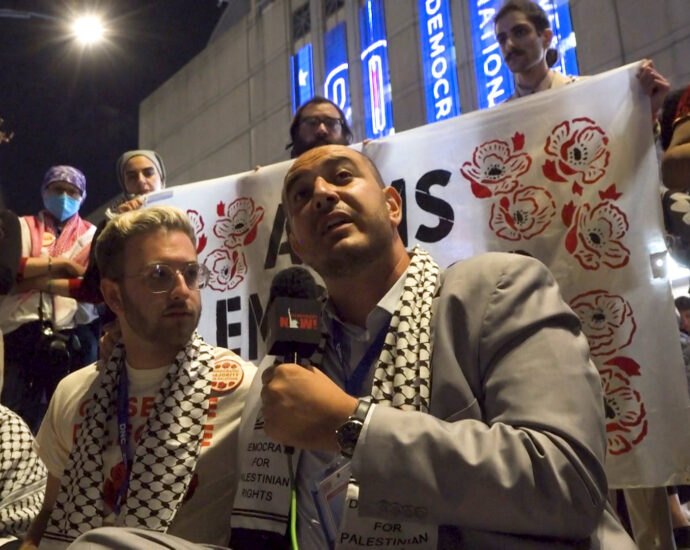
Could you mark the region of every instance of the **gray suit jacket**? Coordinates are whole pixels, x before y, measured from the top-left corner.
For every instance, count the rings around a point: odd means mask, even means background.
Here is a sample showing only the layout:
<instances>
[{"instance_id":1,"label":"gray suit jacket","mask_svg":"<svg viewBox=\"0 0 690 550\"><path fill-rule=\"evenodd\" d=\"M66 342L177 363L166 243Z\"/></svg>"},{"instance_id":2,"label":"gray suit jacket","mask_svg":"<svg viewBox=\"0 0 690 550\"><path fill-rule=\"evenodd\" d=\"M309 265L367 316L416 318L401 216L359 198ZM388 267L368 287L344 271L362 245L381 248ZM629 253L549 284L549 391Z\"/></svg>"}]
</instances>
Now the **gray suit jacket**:
<instances>
[{"instance_id":1,"label":"gray suit jacket","mask_svg":"<svg viewBox=\"0 0 690 550\"><path fill-rule=\"evenodd\" d=\"M439 548L468 549L535 549L576 548L624 550L637 548L605 506L607 486L604 470L605 446L603 395L597 371L590 359L588 346L576 316L563 301L548 268L536 260L512 254L490 253L457 263L444 272L441 289L435 299L432 327L433 342L431 404L430 415L375 406L364 439L359 441L353 459L353 473L360 484L359 514L400 521L415 517L439 526Z\"/></svg>"}]
</instances>

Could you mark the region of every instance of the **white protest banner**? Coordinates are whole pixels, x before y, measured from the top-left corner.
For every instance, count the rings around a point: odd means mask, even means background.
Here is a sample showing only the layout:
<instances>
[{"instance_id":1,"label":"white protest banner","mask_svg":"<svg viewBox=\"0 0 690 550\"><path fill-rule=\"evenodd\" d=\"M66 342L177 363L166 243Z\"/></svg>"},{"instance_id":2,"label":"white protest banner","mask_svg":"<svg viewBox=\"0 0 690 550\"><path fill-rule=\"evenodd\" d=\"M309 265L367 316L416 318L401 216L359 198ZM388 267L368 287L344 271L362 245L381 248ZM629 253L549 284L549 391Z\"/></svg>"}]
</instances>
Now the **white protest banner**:
<instances>
[{"instance_id":1,"label":"white protest banner","mask_svg":"<svg viewBox=\"0 0 690 550\"><path fill-rule=\"evenodd\" d=\"M405 216L400 232L409 248L419 242L443 265L486 251L517 251L533 255L548 265L561 285L562 294L580 318L605 390L609 482L612 487L655 486L690 482L690 408L668 278L656 263L665 254L658 187L658 165L654 148L648 98L643 95L635 78L636 64L582 80L568 86L368 143L363 150L378 166L386 182L398 188L404 199ZM213 273L210 286L201 293L204 306L200 331L209 342L233 348L248 360L260 359L264 351L260 323L273 275L298 260L290 254L279 192L289 161L249 172L174 188L151 196L148 203L164 202L180 206L192 216L199 240L199 258Z\"/></svg>"}]
</instances>

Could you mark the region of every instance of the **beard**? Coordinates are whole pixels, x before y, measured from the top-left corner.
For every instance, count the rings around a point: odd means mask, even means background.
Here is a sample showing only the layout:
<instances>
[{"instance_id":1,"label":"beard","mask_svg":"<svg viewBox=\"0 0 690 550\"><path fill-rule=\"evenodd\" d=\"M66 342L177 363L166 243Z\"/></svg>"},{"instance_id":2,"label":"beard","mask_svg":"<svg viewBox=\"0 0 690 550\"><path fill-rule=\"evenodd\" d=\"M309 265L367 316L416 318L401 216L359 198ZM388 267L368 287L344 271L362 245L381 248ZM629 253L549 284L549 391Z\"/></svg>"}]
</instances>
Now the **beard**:
<instances>
[{"instance_id":1,"label":"beard","mask_svg":"<svg viewBox=\"0 0 690 550\"><path fill-rule=\"evenodd\" d=\"M369 221L366 236L367 241L361 245L345 246L333 251L322 259L310 263L311 267L325 279L335 279L351 277L380 260L391 247L396 229L391 229L390 221L388 217L388 210L384 204L374 217Z\"/></svg>"},{"instance_id":2,"label":"beard","mask_svg":"<svg viewBox=\"0 0 690 550\"><path fill-rule=\"evenodd\" d=\"M174 306L168 306L159 314L152 313L153 309L131 299L124 290L122 296L125 320L131 329L142 339L153 345L168 349L181 349L185 347L198 325L201 312L201 304L197 310L182 305ZM174 311L183 311L189 314L177 319L164 317L165 314Z\"/></svg>"}]
</instances>

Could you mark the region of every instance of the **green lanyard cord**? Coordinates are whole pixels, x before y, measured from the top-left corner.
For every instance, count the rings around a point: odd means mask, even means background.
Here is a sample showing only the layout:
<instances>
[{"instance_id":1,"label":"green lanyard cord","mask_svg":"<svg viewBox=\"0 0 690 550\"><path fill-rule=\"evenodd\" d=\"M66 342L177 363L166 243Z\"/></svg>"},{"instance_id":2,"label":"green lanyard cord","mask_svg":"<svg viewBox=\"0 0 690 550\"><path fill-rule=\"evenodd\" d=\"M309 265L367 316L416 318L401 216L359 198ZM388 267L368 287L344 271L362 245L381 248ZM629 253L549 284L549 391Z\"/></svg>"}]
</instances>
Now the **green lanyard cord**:
<instances>
[{"instance_id":1,"label":"green lanyard cord","mask_svg":"<svg viewBox=\"0 0 690 550\"><path fill-rule=\"evenodd\" d=\"M287 454L290 482L290 519L289 517L290 541L292 550L299 550L297 534L297 493L294 468L293 467L293 452Z\"/></svg>"}]
</instances>

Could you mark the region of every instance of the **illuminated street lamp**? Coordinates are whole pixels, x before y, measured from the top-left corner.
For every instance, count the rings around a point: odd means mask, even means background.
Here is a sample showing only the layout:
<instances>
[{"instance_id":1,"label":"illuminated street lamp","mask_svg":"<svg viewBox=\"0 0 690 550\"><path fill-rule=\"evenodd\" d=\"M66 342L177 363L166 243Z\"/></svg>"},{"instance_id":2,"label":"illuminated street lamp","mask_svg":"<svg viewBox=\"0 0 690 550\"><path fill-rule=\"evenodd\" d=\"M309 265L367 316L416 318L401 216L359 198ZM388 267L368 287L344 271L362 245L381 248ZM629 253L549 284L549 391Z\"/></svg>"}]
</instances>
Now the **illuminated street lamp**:
<instances>
[{"instance_id":1,"label":"illuminated street lamp","mask_svg":"<svg viewBox=\"0 0 690 550\"><path fill-rule=\"evenodd\" d=\"M105 33L105 30L100 18L94 15L86 15L75 19L72 25L72 30L75 38L85 46L96 43L102 40Z\"/></svg>"},{"instance_id":2,"label":"illuminated street lamp","mask_svg":"<svg viewBox=\"0 0 690 550\"><path fill-rule=\"evenodd\" d=\"M100 18L97 15L90 14L74 16L69 26L73 37L85 46L91 45L101 41L104 37L106 31ZM64 24L68 22L64 19L51 14L38 12L10 9L0 9L0 18L29 19L42 19Z\"/></svg>"},{"instance_id":3,"label":"illuminated street lamp","mask_svg":"<svg viewBox=\"0 0 690 550\"><path fill-rule=\"evenodd\" d=\"M85 48L102 41L107 32L99 16L93 14L73 16L70 21L64 18L48 13L2 8L0 11L0 19L4 18L28 20L33 19L37 19L49 21L70 29L70 36L78 42ZM13 138L14 132L0 128L0 145L7 143ZM0 127L5 122L0 116Z\"/></svg>"}]
</instances>

